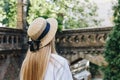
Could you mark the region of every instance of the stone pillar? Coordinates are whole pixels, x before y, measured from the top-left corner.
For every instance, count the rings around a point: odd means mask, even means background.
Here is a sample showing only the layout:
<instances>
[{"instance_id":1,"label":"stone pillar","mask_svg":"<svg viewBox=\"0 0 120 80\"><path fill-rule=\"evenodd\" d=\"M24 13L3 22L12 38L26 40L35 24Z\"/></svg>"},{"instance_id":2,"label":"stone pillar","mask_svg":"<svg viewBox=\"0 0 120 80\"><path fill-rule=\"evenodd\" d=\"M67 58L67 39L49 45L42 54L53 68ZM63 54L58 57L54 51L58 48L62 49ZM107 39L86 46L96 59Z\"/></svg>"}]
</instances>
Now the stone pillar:
<instances>
[{"instance_id":1,"label":"stone pillar","mask_svg":"<svg viewBox=\"0 0 120 80\"><path fill-rule=\"evenodd\" d=\"M24 25L23 16L23 0L16 0L18 1L17 4L17 29L24 29Z\"/></svg>"}]
</instances>

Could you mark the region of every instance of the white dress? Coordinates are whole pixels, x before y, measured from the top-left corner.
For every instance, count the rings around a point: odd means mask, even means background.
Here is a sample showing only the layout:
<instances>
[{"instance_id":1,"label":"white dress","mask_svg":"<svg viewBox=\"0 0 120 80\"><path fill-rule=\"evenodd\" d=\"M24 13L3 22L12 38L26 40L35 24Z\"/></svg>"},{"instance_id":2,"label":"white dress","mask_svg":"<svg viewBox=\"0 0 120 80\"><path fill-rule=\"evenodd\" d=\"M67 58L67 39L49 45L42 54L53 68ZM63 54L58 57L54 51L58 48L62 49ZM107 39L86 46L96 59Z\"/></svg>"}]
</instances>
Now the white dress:
<instances>
[{"instance_id":1,"label":"white dress","mask_svg":"<svg viewBox=\"0 0 120 80\"><path fill-rule=\"evenodd\" d=\"M44 79L45 80L73 80L72 75L69 68L68 61L64 58L56 54L51 54L50 62L49 62L46 73Z\"/></svg>"}]
</instances>

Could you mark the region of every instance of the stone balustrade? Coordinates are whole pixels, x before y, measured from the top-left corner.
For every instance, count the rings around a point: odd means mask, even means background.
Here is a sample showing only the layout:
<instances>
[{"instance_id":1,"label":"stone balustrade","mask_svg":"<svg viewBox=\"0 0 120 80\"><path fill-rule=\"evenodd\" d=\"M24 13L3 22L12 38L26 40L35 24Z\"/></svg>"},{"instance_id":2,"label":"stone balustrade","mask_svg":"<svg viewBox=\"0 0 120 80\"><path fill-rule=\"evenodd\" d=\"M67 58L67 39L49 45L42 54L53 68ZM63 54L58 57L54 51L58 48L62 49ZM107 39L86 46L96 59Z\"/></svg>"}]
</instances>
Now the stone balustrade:
<instances>
[{"instance_id":1,"label":"stone balustrade","mask_svg":"<svg viewBox=\"0 0 120 80\"><path fill-rule=\"evenodd\" d=\"M25 41L26 37L25 39L26 35L27 34L23 31L18 29L4 28L0 28L0 52L2 52L2 53L7 51L11 51L12 49L12 51L17 50L19 51L26 48L26 46L24 46Z\"/></svg>"},{"instance_id":2,"label":"stone balustrade","mask_svg":"<svg viewBox=\"0 0 120 80\"><path fill-rule=\"evenodd\" d=\"M56 38L56 46L58 53L69 60L71 64L75 63L82 59L83 58L88 60L93 63L102 66L100 65L104 65L108 64L104 61L104 57L102 56L104 49L106 40L109 33L112 28L113 27L104 27L102 28L91 28L83 29L69 30L65 30L61 32L58 32ZM2 79L9 80L19 80L19 73L21 64L24 57L24 53L26 52L27 48L26 42L27 40L26 32L22 30L18 29L2 28L0 28L0 80L4 80Z\"/></svg>"},{"instance_id":3,"label":"stone balustrade","mask_svg":"<svg viewBox=\"0 0 120 80\"><path fill-rule=\"evenodd\" d=\"M5 28L1 27L0 30L0 80L19 80L19 73L22 61L24 57L24 55L27 49L27 47L25 43L25 42L27 38L26 37L26 32L22 30L18 29Z\"/></svg>"},{"instance_id":4,"label":"stone balustrade","mask_svg":"<svg viewBox=\"0 0 120 80\"><path fill-rule=\"evenodd\" d=\"M82 58L84 58L90 60L90 62L92 62L98 65L107 65L107 64L104 60L103 56L102 56L104 49L107 37L109 33L112 28L113 27L98 27L100 28L96 27L98 28L87 28L72 30L65 30L61 32L58 33L56 39L56 45L58 53L65 57L72 63L75 61L77 61Z\"/></svg>"},{"instance_id":5,"label":"stone balustrade","mask_svg":"<svg viewBox=\"0 0 120 80\"><path fill-rule=\"evenodd\" d=\"M79 60L79 59L83 58L87 59L96 64L100 65L104 64L103 63L99 61L103 61L104 59L105 58L101 57L104 50L105 43L108 35L112 27L103 27L99 28L89 28L83 29L69 30L65 30L61 32L57 33L56 40L56 46L58 53L65 57L72 63ZM18 29L2 28L0 30L0 58L2 58L6 57L4 53L9 53L16 56L17 54L18 53L24 53L20 51L26 51L27 47L25 43L27 43L24 41L28 41L26 39L26 35L25 31L20 30ZM15 53L17 53L16 54L12 54Z\"/></svg>"}]
</instances>

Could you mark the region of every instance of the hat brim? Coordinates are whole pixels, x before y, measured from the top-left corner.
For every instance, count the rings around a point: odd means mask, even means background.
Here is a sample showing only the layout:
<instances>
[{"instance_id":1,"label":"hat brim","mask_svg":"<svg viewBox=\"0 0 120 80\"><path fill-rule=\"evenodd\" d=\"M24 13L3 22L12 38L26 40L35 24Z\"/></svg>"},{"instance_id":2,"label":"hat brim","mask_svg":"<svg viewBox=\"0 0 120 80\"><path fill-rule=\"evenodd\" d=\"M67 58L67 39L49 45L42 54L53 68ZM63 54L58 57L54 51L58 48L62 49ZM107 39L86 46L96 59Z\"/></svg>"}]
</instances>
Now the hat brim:
<instances>
[{"instance_id":1,"label":"hat brim","mask_svg":"<svg viewBox=\"0 0 120 80\"><path fill-rule=\"evenodd\" d=\"M49 18L45 20L50 24L50 29L46 36L41 40L40 48L44 47L45 46L52 41L52 40L55 36L58 26L57 20L53 18Z\"/></svg>"}]
</instances>

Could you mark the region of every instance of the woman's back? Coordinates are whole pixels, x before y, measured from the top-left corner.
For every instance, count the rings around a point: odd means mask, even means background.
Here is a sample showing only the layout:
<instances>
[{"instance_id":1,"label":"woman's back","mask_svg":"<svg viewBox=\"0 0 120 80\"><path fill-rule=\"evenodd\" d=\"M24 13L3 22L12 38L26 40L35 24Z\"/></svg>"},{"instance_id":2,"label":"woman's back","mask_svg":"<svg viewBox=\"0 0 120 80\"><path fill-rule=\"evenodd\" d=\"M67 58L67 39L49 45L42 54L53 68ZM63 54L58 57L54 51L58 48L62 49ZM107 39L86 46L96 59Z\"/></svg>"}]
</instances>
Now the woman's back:
<instances>
[{"instance_id":1,"label":"woman's back","mask_svg":"<svg viewBox=\"0 0 120 80\"><path fill-rule=\"evenodd\" d=\"M73 80L72 77L69 67L68 63L66 59L56 54L51 54L50 60L48 65L44 80Z\"/></svg>"},{"instance_id":2,"label":"woman's back","mask_svg":"<svg viewBox=\"0 0 120 80\"><path fill-rule=\"evenodd\" d=\"M55 35L57 31L58 25L58 23L56 19L55 18L51 18L45 19L41 17L37 18L29 25L28 31L27 29L27 33L29 37L28 46L29 44L29 46L26 57L25 58L22 65L20 75L20 80L73 80L72 77L68 64L67 60L60 56L56 54L52 54L52 53L56 53L55 46Z\"/></svg>"}]
</instances>

